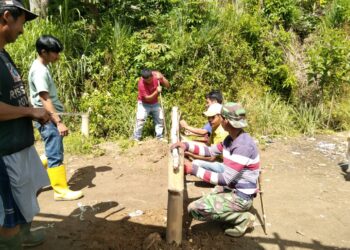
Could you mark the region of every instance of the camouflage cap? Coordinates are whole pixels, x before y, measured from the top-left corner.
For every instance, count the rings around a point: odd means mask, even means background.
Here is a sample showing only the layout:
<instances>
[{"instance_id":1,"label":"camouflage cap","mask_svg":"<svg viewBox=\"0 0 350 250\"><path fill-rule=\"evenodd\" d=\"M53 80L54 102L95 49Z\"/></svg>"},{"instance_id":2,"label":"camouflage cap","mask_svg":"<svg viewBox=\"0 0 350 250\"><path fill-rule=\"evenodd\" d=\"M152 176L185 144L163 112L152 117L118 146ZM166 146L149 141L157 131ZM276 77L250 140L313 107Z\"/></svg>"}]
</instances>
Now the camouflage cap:
<instances>
[{"instance_id":1,"label":"camouflage cap","mask_svg":"<svg viewBox=\"0 0 350 250\"><path fill-rule=\"evenodd\" d=\"M246 116L245 118L246 113L245 109L240 105L242 104L231 102L227 102L229 103L224 104L222 108L221 114L224 118L228 120L231 125L235 128L243 128L247 126Z\"/></svg>"}]
</instances>

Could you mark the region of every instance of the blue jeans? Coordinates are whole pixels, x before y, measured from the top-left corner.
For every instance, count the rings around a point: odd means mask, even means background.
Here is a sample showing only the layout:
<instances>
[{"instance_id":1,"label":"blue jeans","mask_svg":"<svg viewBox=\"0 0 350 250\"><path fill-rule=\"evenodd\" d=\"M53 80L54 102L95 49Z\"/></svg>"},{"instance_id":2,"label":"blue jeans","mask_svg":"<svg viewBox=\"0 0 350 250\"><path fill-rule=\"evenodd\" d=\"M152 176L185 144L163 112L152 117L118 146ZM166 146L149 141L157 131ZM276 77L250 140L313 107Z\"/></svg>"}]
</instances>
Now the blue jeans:
<instances>
[{"instance_id":1,"label":"blue jeans","mask_svg":"<svg viewBox=\"0 0 350 250\"><path fill-rule=\"evenodd\" d=\"M192 164L210 171L218 173L223 173L224 171L224 164L220 162L210 162L202 160L193 160Z\"/></svg>"},{"instance_id":2,"label":"blue jeans","mask_svg":"<svg viewBox=\"0 0 350 250\"><path fill-rule=\"evenodd\" d=\"M45 153L48 160L48 166L49 168L53 167L57 167L61 165L62 165L64 157L63 138L59 133L57 127L54 123L50 122L47 123L43 125L42 125L38 123L35 124L39 131L43 141L44 141L45 145Z\"/></svg>"},{"instance_id":3,"label":"blue jeans","mask_svg":"<svg viewBox=\"0 0 350 250\"><path fill-rule=\"evenodd\" d=\"M134 131L134 136L133 134L134 139L140 140L142 135L142 132L143 128L148 116L150 115L152 116L155 127L156 138L159 139L163 138L163 128L164 130L163 124L164 120L163 119L163 111L160 106L159 103L153 104L149 104L143 103L139 101L137 106L136 123Z\"/></svg>"}]
</instances>

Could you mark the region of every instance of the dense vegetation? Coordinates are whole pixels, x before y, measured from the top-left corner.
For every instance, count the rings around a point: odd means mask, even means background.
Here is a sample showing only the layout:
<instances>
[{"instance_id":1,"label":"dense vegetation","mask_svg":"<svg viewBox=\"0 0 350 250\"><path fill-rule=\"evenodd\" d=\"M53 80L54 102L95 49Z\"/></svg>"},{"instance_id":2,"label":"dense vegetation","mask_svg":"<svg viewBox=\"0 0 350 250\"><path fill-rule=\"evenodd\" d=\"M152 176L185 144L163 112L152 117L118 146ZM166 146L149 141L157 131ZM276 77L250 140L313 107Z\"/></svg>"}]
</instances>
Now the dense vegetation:
<instances>
[{"instance_id":1,"label":"dense vegetation","mask_svg":"<svg viewBox=\"0 0 350 250\"><path fill-rule=\"evenodd\" d=\"M157 69L164 73L172 83L171 89L163 92L163 100L168 117L172 106L178 105L185 119L194 125L201 126L206 121L202 114L205 108L204 94L213 89L221 89L226 101L240 101L248 109L249 130L256 135L283 135L299 133L313 134L320 129L345 130L350 128L350 25L350 0L263 0L228 1L202 0L191 1L179 0L129 0L71 1L66 0L50 6L49 16L26 24L25 33L18 41L7 48L20 68L25 79L35 54L34 44L39 35L51 33L63 41L65 49L59 62L51 66L54 77L67 110L84 112L91 108L91 133L97 137L127 137L131 135L134 123L139 72L144 67ZM144 133L153 134L149 125Z\"/></svg>"}]
</instances>

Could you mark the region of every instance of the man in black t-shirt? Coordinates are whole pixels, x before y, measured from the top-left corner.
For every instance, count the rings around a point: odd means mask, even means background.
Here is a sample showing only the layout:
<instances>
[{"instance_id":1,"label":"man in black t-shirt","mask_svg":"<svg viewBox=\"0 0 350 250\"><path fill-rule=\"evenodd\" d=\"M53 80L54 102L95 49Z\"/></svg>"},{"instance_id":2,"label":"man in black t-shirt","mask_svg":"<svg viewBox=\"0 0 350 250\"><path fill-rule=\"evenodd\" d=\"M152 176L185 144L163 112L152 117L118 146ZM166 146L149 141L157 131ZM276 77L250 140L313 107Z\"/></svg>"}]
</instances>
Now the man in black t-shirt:
<instances>
[{"instance_id":1,"label":"man in black t-shirt","mask_svg":"<svg viewBox=\"0 0 350 250\"><path fill-rule=\"evenodd\" d=\"M0 0L0 171L0 249L21 249L21 245L30 246L40 244L43 240L42 235L34 234L30 232L30 223L39 210L36 194L39 189L45 185L49 185L48 178L45 171L42 166L40 159L33 145L34 143L32 120L35 120L41 123L45 123L50 119L50 115L44 108L34 108L30 106L21 77L15 65L9 55L4 49L7 44L15 41L19 35L23 33L23 26L25 22L34 19L36 15L25 9L20 0Z\"/></svg>"}]
</instances>

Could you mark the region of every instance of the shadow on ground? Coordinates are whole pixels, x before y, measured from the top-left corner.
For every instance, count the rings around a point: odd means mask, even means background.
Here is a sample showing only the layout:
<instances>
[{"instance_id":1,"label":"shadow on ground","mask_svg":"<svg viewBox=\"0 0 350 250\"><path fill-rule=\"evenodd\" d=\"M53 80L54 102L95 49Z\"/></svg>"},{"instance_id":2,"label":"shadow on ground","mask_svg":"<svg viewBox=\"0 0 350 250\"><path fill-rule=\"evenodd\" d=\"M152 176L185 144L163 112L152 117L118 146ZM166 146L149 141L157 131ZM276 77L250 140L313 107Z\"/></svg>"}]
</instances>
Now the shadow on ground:
<instances>
[{"instance_id":1,"label":"shadow on ground","mask_svg":"<svg viewBox=\"0 0 350 250\"><path fill-rule=\"evenodd\" d=\"M44 220L36 222L34 226L43 226L47 228L47 240L43 245L33 248L39 250L73 249L77 250L88 249L209 249L244 249L248 250L264 249L261 244L269 244L280 249L287 249L287 247L321 250L335 249L346 250L346 248L338 248L322 245L321 242L315 241L311 243L305 243L281 238L279 234L275 233L266 237L249 237L233 238L223 235L221 225L216 223L204 223L198 224L190 228L183 237L183 242L181 246L170 245L166 244L165 239L166 228L161 226L145 225L135 222L129 217L124 217L119 220L113 221L107 220L110 215L118 213L123 210L118 208L119 203L112 201L108 202L103 202L90 206L83 206L76 209L68 216L62 216L53 214L41 213L37 216ZM60 220L52 223L52 219ZM104 213L103 217L98 215Z\"/></svg>"},{"instance_id":2,"label":"shadow on ground","mask_svg":"<svg viewBox=\"0 0 350 250\"><path fill-rule=\"evenodd\" d=\"M142 224L142 217L136 219L121 215L124 209L117 201L110 201L102 202L87 206L82 205L72 211L68 216L46 213L41 213L38 215L39 221L34 222L34 227L42 226L46 228L47 232L47 241L42 245L31 249L44 250L48 249L52 250L71 249L77 250L94 249L197 249L233 249L252 250L263 249L267 245L277 249L298 248L320 250L329 250L333 249L344 250L348 248L340 248L324 245L318 241L313 241L309 243L302 242L285 239L276 233L271 234L267 236L253 237L248 234L240 238L233 238L223 234L223 230L225 225L213 222L193 223L191 219L186 212L187 206L190 202L199 198L189 198L185 188L184 198L183 239L181 246L165 243L166 227L162 226L150 225ZM75 184L75 188L88 187L94 178L96 172L103 171L109 171L110 167L103 166L101 167L88 166L80 169L71 179ZM257 220L262 222L261 216L254 207L251 211L257 215ZM112 214L115 219L119 215L119 219L111 220ZM146 213L141 215L146 217L151 215ZM159 221L163 215L159 215Z\"/></svg>"},{"instance_id":3,"label":"shadow on ground","mask_svg":"<svg viewBox=\"0 0 350 250\"><path fill-rule=\"evenodd\" d=\"M92 182L95 177L97 172L102 172L111 171L112 169L111 167L107 166L101 166L97 167L90 165L89 166L83 167L78 169L73 175L70 179L69 183L71 187L72 190L80 190L86 187L90 188L97 186Z\"/></svg>"},{"instance_id":4,"label":"shadow on ground","mask_svg":"<svg viewBox=\"0 0 350 250\"><path fill-rule=\"evenodd\" d=\"M338 164L342 171L342 173L341 173L343 176L345 180L346 181L350 181L350 168L349 163L346 163L342 162Z\"/></svg>"}]
</instances>

